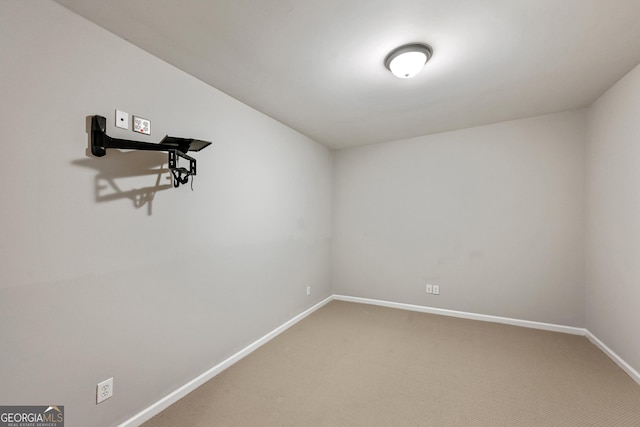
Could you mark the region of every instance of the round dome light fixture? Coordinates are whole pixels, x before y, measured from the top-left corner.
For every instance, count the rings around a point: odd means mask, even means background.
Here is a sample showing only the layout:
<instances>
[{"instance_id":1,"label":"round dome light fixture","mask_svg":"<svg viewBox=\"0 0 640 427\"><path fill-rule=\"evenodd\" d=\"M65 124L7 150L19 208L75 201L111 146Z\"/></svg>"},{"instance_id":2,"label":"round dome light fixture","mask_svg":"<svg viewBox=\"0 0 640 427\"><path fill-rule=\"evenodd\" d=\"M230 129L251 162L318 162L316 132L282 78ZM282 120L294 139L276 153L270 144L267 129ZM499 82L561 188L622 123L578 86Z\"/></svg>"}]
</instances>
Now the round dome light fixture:
<instances>
[{"instance_id":1,"label":"round dome light fixture","mask_svg":"<svg viewBox=\"0 0 640 427\"><path fill-rule=\"evenodd\" d=\"M397 78L410 78L415 76L421 70L432 55L433 51L430 45L415 43L401 46L395 49L388 54L384 61L385 67L391 71Z\"/></svg>"}]
</instances>

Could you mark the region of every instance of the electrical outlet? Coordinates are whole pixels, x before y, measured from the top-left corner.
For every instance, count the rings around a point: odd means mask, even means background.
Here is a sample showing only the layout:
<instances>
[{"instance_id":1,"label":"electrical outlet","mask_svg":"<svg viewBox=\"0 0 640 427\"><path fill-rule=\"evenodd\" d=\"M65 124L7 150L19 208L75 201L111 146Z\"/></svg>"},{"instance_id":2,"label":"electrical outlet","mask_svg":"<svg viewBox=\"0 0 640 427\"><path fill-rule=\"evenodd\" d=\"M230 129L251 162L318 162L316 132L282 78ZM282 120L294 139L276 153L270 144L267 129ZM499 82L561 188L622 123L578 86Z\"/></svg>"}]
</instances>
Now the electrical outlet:
<instances>
[{"instance_id":1,"label":"electrical outlet","mask_svg":"<svg viewBox=\"0 0 640 427\"><path fill-rule=\"evenodd\" d=\"M118 110L116 110L115 122L115 126L119 128L128 129L129 127L129 114L125 112Z\"/></svg>"},{"instance_id":2,"label":"electrical outlet","mask_svg":"<svg viewBox=\"0 0 640 427\"><path fill-rule=\"evenodd\" d=\"M150 135L150 120L142 118L137 116L133 116L133 131L144 134L149 135Z\"/></svg>"},{"instance_id":3,"label":"electrical outlet","mask_svg":"<svg viewBox=\"0 0 640 427\"><path fill-rule=\"evenodd\" d=\"M433 285L429 284L427 284L426 287L426 293L428 294L432 294L433 292Z\"/></svg>"},{"instance_id":4,"label":"electrical outlet","mask_svg":"<svg viewBox=\"0 0 640 427\"><path fill-rule=\"evenodd\" d=\"M307 286L306 293L308 295L310 295L311 291L311 287L309 286Z\"/></svg>"},{"instance_id":5,"label":"electrical outlet","mask_svg":"<svg viewBox=\"0 0 640 427\"><path fill-rule=\"evenodd\" d=\"M96 405L112 397L113 393L113 377L102 382L97 385L96 396Z\"/></svg>"},{"instance_id":6,"label":"electrical outlet","mask_svg":"<svg viewBox=\"0 0 640 427\"><path fill-rule=\"evenodd\" d=\"M440 289L439 285L433 285L433 294L435 295L439 295L440 291Z\"/></svg>"}]
</instances>

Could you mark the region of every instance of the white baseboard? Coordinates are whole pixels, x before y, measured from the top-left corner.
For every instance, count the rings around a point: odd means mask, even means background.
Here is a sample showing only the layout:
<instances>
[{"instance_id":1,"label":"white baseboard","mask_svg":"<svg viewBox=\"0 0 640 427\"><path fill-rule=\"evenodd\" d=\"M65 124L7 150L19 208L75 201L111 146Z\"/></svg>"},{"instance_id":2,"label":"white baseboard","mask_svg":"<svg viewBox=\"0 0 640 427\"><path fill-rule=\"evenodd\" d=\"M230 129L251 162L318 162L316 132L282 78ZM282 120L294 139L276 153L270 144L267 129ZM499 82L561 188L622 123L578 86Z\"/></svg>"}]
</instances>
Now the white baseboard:
<instances>
[{"instance_id":1,"label":"white baseboard","mask_svg":"<svg viewBox=\"0 0 640 427\"><path fill-rule=\"evenodd\" d=\"M575 335L586 336L592 343L598 347L634 380L640 385L640 374L612 350L585 328L581 328L495 316L444 309L408 304L334 294L293 318L264 336L176 390L119 425L119 427L135 427L150 419L174 403L240 360L295 324L331 301L336 300L394 308L413 311L476 320L565 333Z\"/></svg>"},{"instance_id":2,"label":"white baseboard","mask_svg":"<svg viewBox=\"0 0 640 427\"><path fill-rule=\"evenodd\" d=\"M490 322L551 331L584 336L586 332L585 328L580 328L554 324L523 320L473 313L444 309L401 303L340 295L334 295L334 299L344 301L375 305L387 307L427 313L462 318Z\"/></svg>"},{"instance_id":3,"label":"white baseboard","mask_svg":"<svg viewBox=\"0 0 640 427\"><path fill-rule=\"evenodd\" d=\"M333 295L306 310L236 353L176 390L119 425L119 427L131 427L138 426L159 413L226 369L248 355L292 326L312 313L333 300Z\"/></svg>"},{"instance_id":4,"label":"white baseboard","mask_svg":"<svg viewBox=\"0 0 640 427\"><path fill-rule=\"evenodd\" d=\"M344 301L375 305L440 315L505 324L530 328L546 330L576 335L585 336L623 370L635 381L640 385L640 373L636 370L588 330L584 328L579 328L559 325L494 316L472 313L415 305L378 300L340 295L335 294L332 299Z\"/></svg>"},{"instance_id":5,"label":"white baseboard","mask_svg":"<svg viewBox=\"0 0 640 427\"><path fill-rule=\"evenodd\" d=\"M590 331L586 330L586 336L592 343L598 347L610 358L623 370L634 380L640 385L640 373L637 371L624 360L594 335Z\"/></svg>"}]
</instances>

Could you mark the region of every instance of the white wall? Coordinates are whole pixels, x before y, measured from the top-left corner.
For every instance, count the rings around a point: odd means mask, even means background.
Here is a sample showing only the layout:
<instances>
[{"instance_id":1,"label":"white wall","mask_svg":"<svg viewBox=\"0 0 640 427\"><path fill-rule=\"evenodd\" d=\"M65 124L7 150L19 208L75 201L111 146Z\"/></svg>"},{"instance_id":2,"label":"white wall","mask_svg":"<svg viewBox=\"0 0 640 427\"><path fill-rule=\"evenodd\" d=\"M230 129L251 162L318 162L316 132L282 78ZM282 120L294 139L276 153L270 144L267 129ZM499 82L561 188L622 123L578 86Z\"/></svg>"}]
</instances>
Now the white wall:
<instances>
[{"instance_id":1,"label":"white wall","mask_svg":"<svg viewBox=\"0 0 640 427\"><path fill-rule=\"evenodd\" d=\"M50 1L0 1L0 115L3 174L0 180L1 267L0 276L0 402L4 405L65 404L68 426L106 426L121 422L330 294L331 153L322 146L105 31ZM157 169L167 161L164 153L109 151L103 159L88 156L87 117L96 113L108 117L108 134L157 143L165 134L213 140L214 145L196 154L199 170L193 187L169 188L168 172L158 175ZM116 108L151 119L152 135L148 137L113 128L113 115ZM115 396L97 407L95 403L95 384L113 375ZM108 180L112 180L124 193L117 193ZM312 286L312 296L306 296L306 286Z\"/></svg>"},{"instance_id":2,"label":"white wall","mask_svg":"<svg viewBox=\"0 0 640 427\"><path fill-rule=\"evenodd\" d=\"M587 328L636 370L640 372L640 340L639 336L640 320L640 67L636 67L595 102L589 110L588 122L587 179L586 288L586 318Z\"/></svg>"},{"instance_id":3,"label":"white wall","mask_svg":"<svg viewBox=\"0 0 640 427\"><path fill-rule=\"evenodd\" d=\"M413 139L344 150L336 153L334 169L334 220L333 265L335 292L341 294L580 327L584 326L583 263L584 146L585 112L581 110L513 121ZM425 283L440 284L440 296L426 295Z\"/></svg>"}]
</instances>

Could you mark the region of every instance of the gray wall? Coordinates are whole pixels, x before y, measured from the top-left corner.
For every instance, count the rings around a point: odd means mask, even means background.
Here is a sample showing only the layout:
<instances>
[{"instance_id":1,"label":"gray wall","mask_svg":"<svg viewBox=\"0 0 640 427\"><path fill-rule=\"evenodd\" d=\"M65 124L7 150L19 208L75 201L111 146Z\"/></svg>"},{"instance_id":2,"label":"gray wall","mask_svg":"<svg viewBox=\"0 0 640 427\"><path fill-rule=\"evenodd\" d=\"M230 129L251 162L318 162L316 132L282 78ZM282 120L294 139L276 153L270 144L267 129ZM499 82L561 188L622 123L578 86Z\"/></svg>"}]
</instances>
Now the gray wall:
<instances>
[{"instance_id":1,"label":"gray wall","mask_svg":"<svg viewBox=\"0 0 640 427\"><path fill-rule=\"evenodd\" d=\"M0 403L5 404L64 404L69 425L111 426L130 417L326 296L336 293L575 326L586 326L634 367L640 369L639 315L640 195L634 186L640 152L637 147L640 69L634 70L587 110L561 113L337 152L332 176L332 154L325 148L48 1L0 1L0 111L4 178L0 180L2 238L0 242ZM199 170L193 188L170 189L164 154L112 151L100 160L87 155L87 116L105 114L111 135L155 142L166 134L214 140L213 146L197 154ZM116 107L152 120L151 138L112 127ZM113 375L115 397L96 407L95 384ZM587 209L586 315L583 250L585 196ZM440 284L441 296L426 295L425 283ZM585 138L589 145L585 172Z\"/></svg>"},{"instance_id":2,"label":"gray wall","mask_svg":"<svg viewBox=\"0 0 640 427\"><path fill-rule=\"evenodd\" d=\"M0 402L4 405L65 404L68 426L107 426L123 421L330 294L331 154L326 148L182 72L49 1L1 1L0 6L0 114L3 175L0 181L0 223L2 227L0 285ZM166 154L109 151L103 159L88 157L87 115L106 115L109 135L157 142L166 134L212 140L215 144L196 155L199 169L192 192L188 186L172 190L167 172L158 175L157 170L166 160ZM113 128L115 108L151 119L152 135L148 137ZM113 375L115 397L96 407L95 384ZM312 296L306 296L306 286L312 286Z\"/></svg>"},{"instance_id":3,"label":"gray wall","mask_svg":"<svg viewBox=\"0 0 640 427\"><path fill-rule=\"evenodd\" d=\"M640 326L640 67L636 67L590 107L588 119L587 180L586 297L587 328L635 369L640 372L640 340L638 331Z\"/></svg>"},{"instance_id":4,"label":"gray wall","mask_svg":"<svg viewBox=\"0 0 640 427\"><path fill-rule=\"evenodd\" d=\"M333 258L334 287L335 293L579 327L584 326L583 251L584 157L585 112L581 110L514 121L407 140L343 150L336 153L334 169L334 225ZM426 295L425 283L439 284L442 290L440 296Z\"/></svg>"}]
</instances>

